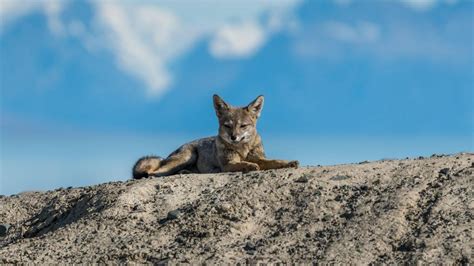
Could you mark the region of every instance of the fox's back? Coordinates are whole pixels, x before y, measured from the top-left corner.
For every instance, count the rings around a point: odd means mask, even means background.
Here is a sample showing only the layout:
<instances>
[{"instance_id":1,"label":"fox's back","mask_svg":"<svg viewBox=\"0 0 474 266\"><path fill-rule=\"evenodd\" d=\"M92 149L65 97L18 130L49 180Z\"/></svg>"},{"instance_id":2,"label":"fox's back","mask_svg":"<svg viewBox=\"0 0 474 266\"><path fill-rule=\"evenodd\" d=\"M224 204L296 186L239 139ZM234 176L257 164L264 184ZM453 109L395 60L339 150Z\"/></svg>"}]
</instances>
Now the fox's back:
<instances>
[{"instance_id":1,"label":"fox's back","mask_svg":"<svg viewBox=\"0 0 474 266\"><path fill-rule=\"evenodd\" d=\"M210 173L219 172L220 169L217 154L217 150L216 143L217 137L213 136L195 140L183 145L182 147L188 148L192 149L197 156L197 160L196 161L195 166L200 173Z\"/></svg>"}]
</instances>

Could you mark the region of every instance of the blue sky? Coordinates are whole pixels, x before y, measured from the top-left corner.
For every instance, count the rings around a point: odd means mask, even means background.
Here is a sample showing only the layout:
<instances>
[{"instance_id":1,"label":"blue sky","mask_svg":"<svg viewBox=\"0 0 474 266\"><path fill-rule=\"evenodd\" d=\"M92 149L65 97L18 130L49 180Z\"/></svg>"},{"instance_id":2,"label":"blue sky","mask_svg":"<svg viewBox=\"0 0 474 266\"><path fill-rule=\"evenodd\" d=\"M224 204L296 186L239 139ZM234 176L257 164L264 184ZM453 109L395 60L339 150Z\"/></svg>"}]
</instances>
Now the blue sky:
<instances>
[{"instance_id":1,"label":"blue sky","mask_svg":"<svg viewBox=\"0 0 474 266\"><path fill-rule=\"evenodd\" d=\"M473 49L474 5L472 1L438 0L364 1L337 0L331 1L66 1L28 1L0 0L0 12L1 166L0 194L9 194L27 190L44 190L64 186L79 186L130 178L130 167L139 156L152 153L165 156L184 141L215 134L217 123L212 106L212 94L217 93L234 105L245 105L261 93L267 98L259 126L269 156L300 160L305 165L332 164L474 150L473 87L474 78Z\"/></svg>"}]
</instances>

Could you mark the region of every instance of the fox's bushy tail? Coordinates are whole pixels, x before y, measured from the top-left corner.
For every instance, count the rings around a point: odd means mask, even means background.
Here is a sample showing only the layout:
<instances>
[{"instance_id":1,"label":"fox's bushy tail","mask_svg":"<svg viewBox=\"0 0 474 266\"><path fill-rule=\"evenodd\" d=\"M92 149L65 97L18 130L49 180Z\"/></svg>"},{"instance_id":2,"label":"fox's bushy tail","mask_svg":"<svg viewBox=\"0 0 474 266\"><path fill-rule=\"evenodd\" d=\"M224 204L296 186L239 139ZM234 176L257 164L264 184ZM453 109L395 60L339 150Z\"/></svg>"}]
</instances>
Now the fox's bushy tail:
<instances>
[{"instance_id":1,"label":"fox's bushy tail","mask_svg":"<svg viewBox=\"0 0 474 266\"><path fill-rule=\"evenodd\" d=\"M158 156L144 156L139 159L135 164L132 171L133 173L133 178L136 179L140 179L146 177L148 177L151 173L156 171L161 165L162 158Z\"/></svg>"}]
</instances>

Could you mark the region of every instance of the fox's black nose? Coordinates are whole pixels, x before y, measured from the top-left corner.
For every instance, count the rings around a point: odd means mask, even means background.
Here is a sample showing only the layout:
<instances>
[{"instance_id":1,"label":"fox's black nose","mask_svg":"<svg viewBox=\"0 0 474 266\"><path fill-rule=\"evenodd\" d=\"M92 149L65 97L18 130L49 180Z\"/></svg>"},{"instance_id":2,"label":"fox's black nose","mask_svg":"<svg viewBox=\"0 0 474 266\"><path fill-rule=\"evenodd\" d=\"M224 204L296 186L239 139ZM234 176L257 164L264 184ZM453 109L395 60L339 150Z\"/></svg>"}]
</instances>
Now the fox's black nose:
<instances>
[{"instance_id":1,"label":"fox's black nose","mask_svg":"<svg viewBox=\"0 0 474 266\"><path fill-rule=\"evenodd\" d=\"M231 135L231 140L234 141L238 138L237 137L233 135Z\"/></svg>"}]
</instances>

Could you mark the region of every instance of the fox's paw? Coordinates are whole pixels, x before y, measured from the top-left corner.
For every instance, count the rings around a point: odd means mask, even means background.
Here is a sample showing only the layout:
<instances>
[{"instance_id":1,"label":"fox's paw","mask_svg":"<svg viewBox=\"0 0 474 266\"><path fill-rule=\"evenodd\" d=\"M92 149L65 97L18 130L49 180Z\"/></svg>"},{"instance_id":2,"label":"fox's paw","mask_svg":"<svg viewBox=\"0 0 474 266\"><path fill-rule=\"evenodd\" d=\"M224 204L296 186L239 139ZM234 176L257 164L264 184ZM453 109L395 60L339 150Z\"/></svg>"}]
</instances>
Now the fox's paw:
<instances>
[{"instance_id":1,"label":"fox's paw","mask_svg":"<svg viewBox=\"0 0 474 266\"><path fill-rule=\"evenodd\" d=\"M298 168L299 166L299 161L295 160L293 161L289 161L288 163L288 167L291 168Z\"/></svg>"},{"instance_id":2,"label":"fox's paw","mask_svg":"<svg viewBox=\"0 0 474 266\"><path fill-rule=\"evenodd\" d=\"M259 165L252 163L249 163L245 164L242 168L242 172L247 173L245 172L256 171L260 170L260 169Z\"/></svg>"},{"instance_id":3,"label":"fox's paw","mask_svg":"<svg viewBox=\"0 0 474 266\"><path fill-rule=\"evenodd\" d=\"M166 176L166 174L164 173L153 172L149 174L148 177L153 178Z\"/></svg>"},{"instance_id":4,"label":"fox's paw","mask_svg":"<svg viewBox=\"0 0 474 266\"><path fill-rule=\"evenodd\" d=\"M179 174L183 174L181 175L188 174L192 174L193 172L189 170L185 169L184 169L180 171L179 170Z\"/></svg>"}]
</instances>

